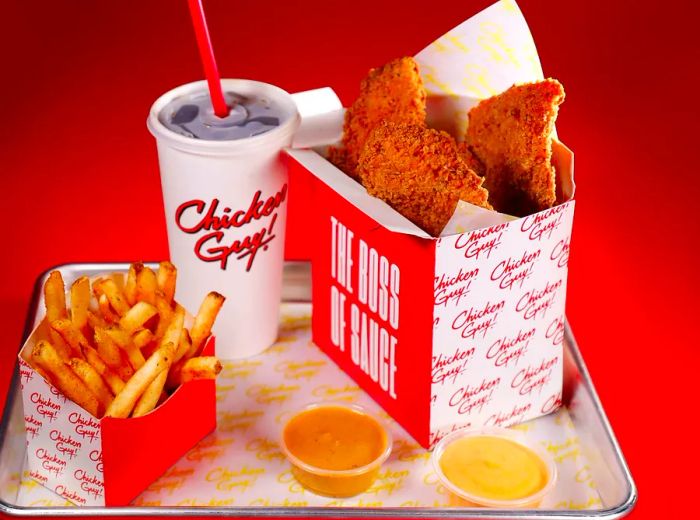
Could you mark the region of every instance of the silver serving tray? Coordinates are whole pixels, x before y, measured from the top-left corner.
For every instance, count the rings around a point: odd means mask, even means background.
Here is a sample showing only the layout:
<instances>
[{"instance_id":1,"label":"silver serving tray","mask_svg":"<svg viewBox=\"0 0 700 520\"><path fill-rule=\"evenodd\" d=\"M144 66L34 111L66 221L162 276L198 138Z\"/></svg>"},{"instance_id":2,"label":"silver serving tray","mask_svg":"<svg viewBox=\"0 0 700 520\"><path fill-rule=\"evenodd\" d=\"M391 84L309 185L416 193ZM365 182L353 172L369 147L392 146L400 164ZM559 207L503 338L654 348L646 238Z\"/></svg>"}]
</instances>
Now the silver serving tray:
<instances>
[{"instance_id":1,"label":"silver serving tray","mask_svg":"<svg viewBox=\"0 0 700 520\"><path fill-rule=\"evenodd\" d=\"M543 519L601 518L608 519L620 518L630 512L637 500L637 490L594 387L568 323L565 328L564 349L564 385L563 404L567 407L590 467L592 477L596 481L603 506L597 509L561 510L506 510L455 508L332 508L310 507L189 507L185 506L145 507L139 506L117 507L25 507L17 504L18 491L10 494L11 482L19 483L26 454L22 405L17 367L13 376L0 426L0 513L19 516L47 515L52 516L196 516L337 517L462 518L497 519L510 518ZM285 264L283 300L289 302L311 302L310 266L306 263L290 262ZM128 263L83 263L58 266L67 285L82 275L93 276L103 272L127 271ZM33 329L42 299L42 288L48 272L37 279L24 331L23 342Z\"/></svg>"}]
</instances>

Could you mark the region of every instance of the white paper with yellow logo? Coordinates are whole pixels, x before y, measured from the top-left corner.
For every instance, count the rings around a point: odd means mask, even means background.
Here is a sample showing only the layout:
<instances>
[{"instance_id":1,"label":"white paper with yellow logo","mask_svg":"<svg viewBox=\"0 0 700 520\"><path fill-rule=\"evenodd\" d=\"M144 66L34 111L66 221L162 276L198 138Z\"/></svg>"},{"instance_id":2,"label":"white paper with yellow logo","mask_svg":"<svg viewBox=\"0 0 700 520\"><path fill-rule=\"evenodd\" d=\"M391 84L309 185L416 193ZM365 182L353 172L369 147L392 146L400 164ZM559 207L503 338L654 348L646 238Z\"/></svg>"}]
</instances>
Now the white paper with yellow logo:
<instances>
[{"instance_id":1,"label":"white paper with yellow logo","mask_svg":"<svg viewBox=\"0 0 700 520\"><path fill-rule=\"evenodd\" d=\"M226 362L218 381L218 426L216 431L198 444L135 501L133 505L174 506L256 506L395 507L447 507L448 493L438 482L429 460L429 453L419 446L331 361L310 342L310 305L300 304L283 306L280 340L264 354L246 360ZM333 499L317 496L301 488L292 477L289 464L279 450L278 440L283 422L306 403L319 401L359 403L383 417L394 438L393 454L382 468L379 479L366 493L350 499ZM542 508L598 508L601 503L579 445L579 439L565 409L556 413L518 426L530 438L536 440L556 459L559 477L554 493L542 504ZM27 473L21 480L17 505L24 506L67 506L63 499L33 481Z\"/></svg>"}]
</instances>

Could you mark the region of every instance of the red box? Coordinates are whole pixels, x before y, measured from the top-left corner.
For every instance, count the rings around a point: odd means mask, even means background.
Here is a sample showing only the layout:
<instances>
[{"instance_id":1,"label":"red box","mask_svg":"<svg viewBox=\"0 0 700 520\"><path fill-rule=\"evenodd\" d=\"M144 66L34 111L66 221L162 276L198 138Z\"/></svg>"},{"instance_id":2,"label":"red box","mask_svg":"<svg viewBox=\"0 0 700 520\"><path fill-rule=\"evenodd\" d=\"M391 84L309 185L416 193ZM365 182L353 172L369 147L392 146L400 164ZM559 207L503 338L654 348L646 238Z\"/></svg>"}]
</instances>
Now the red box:
<instances>
[{"instance_id":1,"label":"red box","mask_svg":"<svg viewBox=\"0 0 700 520\"><path fill-rule=\"evenodd\" d=\"M45 337L47 324L43 321L26 342L19 355L21 385L27 441L27 469L32 478L76 505L107 506L126 506L200 440L216 427L216 400L214 380L195 380L183 384L162 404L148 414L138 418L119 419L110 417L98 419L65 397L26 362L22 355L30 351L38 340ZM215 338L211 337L204 346L203 355L214 355Z\"/></svg>"},{"instance_id":2,"label":"red box","mask_svg":"<svg viewBox=\"0 0 700 520\"><path fill-rule=\"evenodd\" d=\"M430 447L455 427L490 425L504 426L546 414L557 408L561 400L563 355L562 346L568 257L573 214L573 155L563 144L554 141L554 160L559 175L558 184L564 192L563 201L553 208L521 219L493 214L494 225L436 239L428 236L382 201L368 195L365 189L312 150L290 150L290 178L303 178L309 184L315 210L315 225L307 230L315 246L313 257L313 338L315 343L358 383L424 447Z\"/></svg>"}]
</instances>

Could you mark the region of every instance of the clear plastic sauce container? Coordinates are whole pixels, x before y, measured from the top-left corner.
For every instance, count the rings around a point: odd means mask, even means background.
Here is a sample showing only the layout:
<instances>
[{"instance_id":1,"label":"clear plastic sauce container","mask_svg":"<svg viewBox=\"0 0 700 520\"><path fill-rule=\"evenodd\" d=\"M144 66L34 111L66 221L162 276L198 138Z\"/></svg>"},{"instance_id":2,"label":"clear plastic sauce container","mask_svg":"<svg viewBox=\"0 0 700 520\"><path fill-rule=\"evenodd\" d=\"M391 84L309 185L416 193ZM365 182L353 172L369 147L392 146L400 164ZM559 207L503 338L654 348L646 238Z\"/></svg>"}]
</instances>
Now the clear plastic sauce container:
<instances>
[{"instance_id":1,"label":"clear plastic sauce container","mask_svg":"<svg viewBox=\"0 0 700 520\"><path fill-rule=\"evenodd\" d=\"M487 507L507 509L536 508L544 497L552 490L556 482L557 474L554 462L539 446L529 442L517 431L500 428L488 428L479 430L459 430L442 439L436 446L432 456L433 466L442 483L450 492L450 505L465 507Z\"/></svg>"},{"instance_id":2,"label":"clear plastic sauce container","mask_svg":"<svg viewBox=\"0 0 700 520\"><path fill-rule=\"evenodd\" d=\"M377 477L381 465L390 455L392 443L390 434L375 417L360 406L331 403L316 403L304 408L287 421L282 431L281 448L292 465L292 471L296 479L307 489L317 494L332 497L347 497L356 495L368 489Z\"/></svg>"}]
</instances>

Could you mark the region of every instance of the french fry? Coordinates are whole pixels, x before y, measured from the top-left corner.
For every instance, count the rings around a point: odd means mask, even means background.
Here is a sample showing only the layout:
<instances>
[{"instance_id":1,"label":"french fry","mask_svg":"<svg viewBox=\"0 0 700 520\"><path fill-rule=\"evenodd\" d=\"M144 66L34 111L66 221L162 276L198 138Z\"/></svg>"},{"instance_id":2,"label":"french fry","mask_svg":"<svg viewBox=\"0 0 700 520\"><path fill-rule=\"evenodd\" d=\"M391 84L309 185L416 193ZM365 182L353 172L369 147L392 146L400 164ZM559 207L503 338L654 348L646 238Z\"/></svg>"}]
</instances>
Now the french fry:
<instances>
[{"instance_id":1,"label":"french fry","mask_svg":"<svg viewBox=\"0 0 700 520\"><path fill-rule=\"evenodd\" d=\"M133 369L136 370L142 366L145 362L145 358L139 349L135 346L131 337L127 332L115 326L111 326L104 329L105 333L110 336L110 337L115 344L125 352L128 360Z\"/></svg>"},{"instance_id":2,"label":"french fry","mask_svg":"<svg viewBox=\"0 0 700 520\"><path fill-rule=\"evenodd\" d=\"M158 287L157 282L157 278L154 272L149 267L145 267L138 273L136 285L136 302L146 302L152 305L155 305L156 291Z\"/></svg>"},{"instance_id":3,"label":"french fry","mask_svg":"<svg viewBox=\"0 0 700 520\"><path fill-rule=\"evenodd\" d=\"M32 359L41 368L50 374L52 382L61 393L84 409L93 416L98 417L99 411L99 402L97 398L85 384L71 369L61 358L53 346L49 342L41 340L35 345L32 351Z\"/></svg>"},{"instance_id":4,"label":"french fry","mask_svg":"<svg viewBox=\"0 0 700 520\"><path fill-rule=\"evenodd\" d=\"M154 341L154 335L150 330L146 329L140 329L135 332L132 336L132 341L135 347L139 349L143 349L149 345Z\"/></svg>"},{"instance_id":5,"label":"french fry","mask_svg":"<svg viewBox=\"0 0 700 520\"><path fill-rule=\"evenodd\" d=\"M67 319L59 319L51 322L50 325L53 330L56 331L70 348L72 357L83 358L82 349L85 346L89 346L89 343L81 331L75 326L71 320Z\"/></svg>"},{"instance_id":6,"label":"french fry","mask_svg":"<svg viewBox=\"0 0 700 520\"><path fill-rule=\"evenodd\" d=\"M68 317L67 313L65 297L65 288L62 276L59 271L52 271L45 283L44 290L46 313L47 318L51 321Z\"/></svg>"},{"instance_id":7,"label":"french fry","mask_svg":"<svg viewBox=\"0 0 700 520\"><path fill-rule=\"evenodd\" d=\"M158 314L156 307L144 301L139 301L123 316L119 322L120 326L128 332L132 333L138 329L144 327L149 320Z\"/></svg>"},{"instance_id":8,"label":"french fry","mask_svg":"<svg viewBox=\"0 0 700 520\"><path fill-rule=\"evenodd\" d=\"M216 357L210 356L199 356L187 360L182 367L181 372L180 382L185 383L192 380L199 379L215 379L217 375L221 372L222 366L220 362Z\"/></svg>"},{"instance_id":9,"label":"french fry","mask_svg":"<svg viewBox=\"0 0 700 520\"><path fill-rule=\"evenodd\" d=\"M127 359L126 354L122 357L122 352L116 343L108 333L106 329L97 327L95 330L95 342L98 354L113 371L117 373L122 380L127 381L133 375L134 371Z\"/></svg>"},{"instance_id":10,"label":"french fry","mask_svg":"<svg viewBox=\"0 0 700 520\"><path fill-rule=\"evenodd\" d=\"M182 306L178 305L175 310L169 323L167 328L164 332L160 341L160 345L170 342L175 345L179 345L181 335L184 329L185 310ZM176 348L176 355L178 351L178 348Z\"/></svg>"},{"instance_id":11,"label":"french fry","mask_svg":"<svg viewBox=\"0 0 700 520\"><path fill-rule=\"evenodd\" d=\"M106 294L102 293L98 298L98 306L101 314L105 322L110 323L116 323L119 321L119 317L112 309L108 298Z\"/></svg>"},{"instance_id":12,"label":"french fry","mask_svg":"<svg viewBox=\"0 0 700 520\"><path fill-rule=\"evenodd\" d=\"M75 281L71 286L70 295L71 321L76 329L83 332L88 324L88 311L90 303L90 284L87 276L82 276Z\"/></svg>"},{"instance_id":13,"label":"french fry","mask_svg":"<svg viewBox=\"0 0 700 520\"><path fill-rule=\"evenodd\" d=\"M87 320L89 328L93 329L93 330L99 327L106 327L107 323L100 315L95 313L88 309L87 314Z\"/></svg>"},{"instance_id":14,"label":"french fry","mask_svg":"<svg viewBox=\"0 0 700 520\"><path fill-rule=\"evenodd\" d=\"M184 358L174 364L170 369L166 383L167 390L173 390L183 383L193 379L215 379L216 375L221 371L221 365L217 358L212 356L197 356L199 357ZM186 365L188 367L185 372Z\"/></svg>"},{"instance_id":15,"label":"french fry","mask_svg":"<svg viewBox=\"0 0 700 520\"><path fill-rule=\"evenodd\" d=\"M174 297L176 287L177 269L171 262L167 261L160 262L157 274L157 284L158 288L163 294L168 304L172 304Z\"/></svg>"},{"instance_id":16,"label":"french fry","mask_svg":"<svg viewBox=\"0 0 700 520\"><path fill-rule=\"evenodd\" d=\"M148 386L138 400L133 410L132 417L139 417L148 413L154 409L160 400L168 374L168 370L162 370Z\"/></svg>"},{"instance_id":17,"label":"french fry","mask_svg":"<svg viewBox=\"0 0 700 520\"><path fill-rule=\"evenodd\" d=\"M33 361L30 356L29 362L33 364L35 366L31 367L42 377L48 382L51 383L51 378L49 374L43 369L35 363ZM30 355L31 357L31 352Z\"/></svg>"},{"instance_id":18,"label":"french fry","mask_svg":"<svg viewBox=\"0 0 700 520\"><path fill-rule=\"evenodd\" d=\"M87 360L90 364L101 376L109 387L112 393L116 395L122 390L125 384L123 380L109 367L94 348L90 347L85 347L83 352Z\"/></svg>"},{"instance_id":19,"label":"french fry","mask_svg":"<svg viewBox=\"0 0 700 520\"><path fill-rule=\"evenodd\" d=\"M156 306L159 316L159 320L154 334L157 340L162 337L169 324L174 312L170 304L166 299L162 292L158 289L156 296Z\"/></svg>"},{"instance_id":20,"label":"french fry","mask_svg":"<svg viewBox=\"0 0 700 520\"><path fill-rule=\"evenodd\" d=\"M115 282L115 281L109 278L105 278L96 283L100 292L106 296L109 302L110 306L116 313L120 317L127 313L130 307L127 302L125 297Z\"/></svg>"},{"instance_id":21,"label":"french fry","mask_svg":"<svg viewBox=\"0 0 700 520\"><path fill-rule=\"evenodd\" d=\"M55 320L67 318L67 314L65 296L65 288L62 276L59 271L54 270L49 275L44 285L44 296L46 311L46 318L49 324ZM57 352L64 361L68 361L71 355L70 348L56 331L50 329L49 333L52 344Z\"/></svg>"},{"instance_id":22,"label":"french fry","mask_svg":"<svg viewBox=\"0 0 700 520\"><path fill-rule=\"evenodd\" d=\"M174 344L168 343L158 349L134 375L129 380L120 393L116 395L114 400L108 409L105 415L118 418L125 418L129 416L139 398L159 373L169 368L172 362L174 351Z\"/></svg>"},{"instance_id":23,"label":"french fry","mask_svg":"<svg viewBox=\"0 0 700 520\"><path fill-rule=\"evenodd\" d=\"M205 297L195 318L194 323L190 331L190 335L192 342L192 347L193 355L198 354L205 341L211 333L211 330L219 311L225 300L225 297L218 293L212 291Z\"/></svg>"},{"instance_id":24,"label":"french fry","mask_svg":"<svg viewBox=\"0 0 700 520\"><path fill-rule=\"evenodd\" d=\"M175 357L176 362L180 360L186 354L190 352L192 348L192 344L189 332L187 329L183 329L178 346Z\"/></svg>"},{"instance_id":25,"label":"french fry","mask_svg":"<svg viewBox=\"0 0 700 520\"><path fill-rule=\"evenodd\" d=\"M86 361L78 358L72 358L70 362L70 366L76 374L94 394L100 402L103 411L107 409L111 403L114 397L110 389L95 368Z\"/></svg>"},{"instance_id":26,"label":"french fry","mask_svg":"<svg viewBox=\"0 0 700 520\"><path fill-rule=\"evenodd\" d=\"M136 298L137 290L137 279L138 275L144 267L141 262L131 263L128 273L125 285L124 293L128 304L132 306L137 302Z\"/></svg>"}]
</instances>

